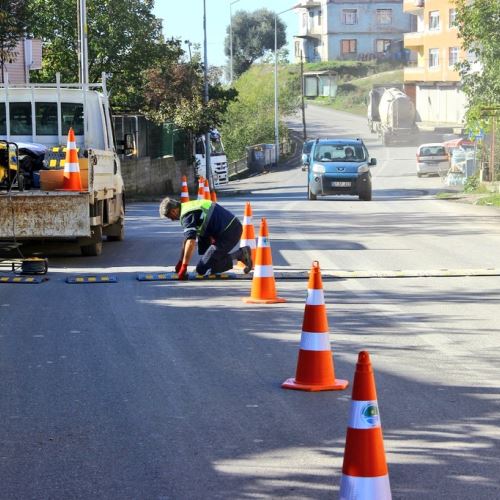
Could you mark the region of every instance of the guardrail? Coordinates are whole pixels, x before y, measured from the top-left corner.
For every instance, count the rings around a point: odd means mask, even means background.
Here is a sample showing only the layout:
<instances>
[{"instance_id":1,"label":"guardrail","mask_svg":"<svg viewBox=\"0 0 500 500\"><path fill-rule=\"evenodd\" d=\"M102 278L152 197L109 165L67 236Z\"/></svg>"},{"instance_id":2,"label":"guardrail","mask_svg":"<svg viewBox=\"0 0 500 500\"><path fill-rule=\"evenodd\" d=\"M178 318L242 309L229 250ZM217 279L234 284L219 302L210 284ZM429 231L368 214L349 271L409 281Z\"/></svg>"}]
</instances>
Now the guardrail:
<instances>
[{"instance_id":1,"label":"guardrail","mask_svg":"<svg viewBox=\"0 0 500 500\"><path fill-rule=\"evenodd\" d=\"M249 170L248 168L247 159L245 156L244 158L231 162L228 165L228 175L229 179L235 178L239 176Z\"/></svg>"}]
</instances>

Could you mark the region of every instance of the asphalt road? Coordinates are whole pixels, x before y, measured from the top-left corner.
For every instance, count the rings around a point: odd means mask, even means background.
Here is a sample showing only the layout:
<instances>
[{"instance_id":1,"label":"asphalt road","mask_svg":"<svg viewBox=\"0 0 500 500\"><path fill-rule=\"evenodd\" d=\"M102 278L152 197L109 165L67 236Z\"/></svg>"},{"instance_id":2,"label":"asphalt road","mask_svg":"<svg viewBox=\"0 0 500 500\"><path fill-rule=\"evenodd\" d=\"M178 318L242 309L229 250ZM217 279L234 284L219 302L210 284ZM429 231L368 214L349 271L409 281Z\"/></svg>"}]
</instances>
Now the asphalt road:
<instances>
[{"instance_id":1,"label":"asphalt road","mask_svg":"<svg viewBox=\"0 0 500 500\"><path fill-rule=\"evenodd\" d=\"M202 282L138 282L136 272L166 270L177 262L182 235L178 224L159 220L156 203L133 203L127 207L127 241L106 243L102 257L80 257L68 246L63 255L51 252L49 281L36 285L0 284L0 409L2 417L0 457L1 499L253 499L258 498L327 499L338 495L351 391L314 393L282 390L279 384L295 374L307 281L277 281L278 294L288 300L285 304L261 306L242 303L250 291L250 281ZM436 199L434 194L446 188L439 178L416 178L414 146L382 148L369 133L362 118L310 106L307 111L309 136L362 136L379 163L373 170L374 198L370 203L343 196L306 201L305 172L291 166L230 184L241 193L220 201L242 217L245 202L251 200L257 232L263 215L268 220L275 271L307 270L316 259L324 272L348 271L381 272L404 277L327 280L324 284L336 376L352 381L358 351L369 350L374 367L393 499L499 499L498 461L500 456L498 335L500 291L498 276L481 276L481 269L500 269L500 219L498 210ZM118 283L71 285L64 281L68 274L104 272L118 277ZM404 278L419 270L438 275L444 269L457 271L457 277ZM290 125L300 130L299 116Z\"/></svg>"}]
</instances>

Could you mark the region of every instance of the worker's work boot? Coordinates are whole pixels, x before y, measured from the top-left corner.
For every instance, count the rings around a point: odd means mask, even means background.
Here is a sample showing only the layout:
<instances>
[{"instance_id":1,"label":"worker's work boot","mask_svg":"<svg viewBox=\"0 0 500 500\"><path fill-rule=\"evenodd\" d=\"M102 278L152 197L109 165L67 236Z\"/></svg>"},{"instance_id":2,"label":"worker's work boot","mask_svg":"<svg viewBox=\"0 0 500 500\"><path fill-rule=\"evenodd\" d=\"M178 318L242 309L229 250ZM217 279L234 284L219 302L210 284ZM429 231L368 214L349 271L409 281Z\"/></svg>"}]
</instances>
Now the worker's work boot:
<instances>
[{"instance_id":1,"label":"worker's work boot","mask_svg":"<svg viewBox=\"0 0 500 500\"><path fill-rule=\"evenodd\" d=\"M242 261L245 265L245 266L243 270L245 274L247 274L252 270L253 264L251 254L251 249L249 246L245 246L240 249L242 254L241 259L241 263Z\"/></svg>"}]
</instances>

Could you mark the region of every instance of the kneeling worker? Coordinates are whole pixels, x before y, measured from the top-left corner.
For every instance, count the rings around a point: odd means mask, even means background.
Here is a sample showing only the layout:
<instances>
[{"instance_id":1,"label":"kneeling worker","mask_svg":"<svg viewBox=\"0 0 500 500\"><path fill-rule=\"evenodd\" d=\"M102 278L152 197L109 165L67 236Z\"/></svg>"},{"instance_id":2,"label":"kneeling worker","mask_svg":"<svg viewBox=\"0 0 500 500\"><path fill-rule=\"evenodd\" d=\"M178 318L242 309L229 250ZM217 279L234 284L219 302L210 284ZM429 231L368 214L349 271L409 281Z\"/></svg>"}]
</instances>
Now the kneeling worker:
<instances>
[{"instance_id":1,"label":"kneeling worker","mask_svg":"<svg viewBox=\"0 0 500 500\"><path fill-rule=\"evenodd\" d=\"M244 272L249 273L253 266L250 247L246 246L229 253L237 246L242 234L242 225L235 215L220 205L209 200L198 200L182 203L172 198L167 197L161 203L159 209L160 217L174 221L179 219L184 229L184 239L180 259L175 268L179 280L187 279L187 269L193 254L198 239L198 253L202 256L196 268L196 272L200 275L221 273L230 269L239 261L245 264Z\"/></svg>"}]
</instances>

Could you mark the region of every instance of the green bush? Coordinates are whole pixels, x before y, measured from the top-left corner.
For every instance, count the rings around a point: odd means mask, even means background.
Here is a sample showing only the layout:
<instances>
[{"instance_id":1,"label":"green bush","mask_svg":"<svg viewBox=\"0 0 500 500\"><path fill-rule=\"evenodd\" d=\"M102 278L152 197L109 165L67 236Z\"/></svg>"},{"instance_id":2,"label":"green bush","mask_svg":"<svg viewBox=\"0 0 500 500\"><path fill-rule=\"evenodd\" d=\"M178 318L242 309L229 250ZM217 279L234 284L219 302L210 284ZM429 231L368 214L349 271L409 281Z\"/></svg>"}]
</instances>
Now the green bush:
<instances>
[{"instance_id":1,"label":"green bush","mask_svg":"<svg viewBox=\"0 0 500 500\"><path fill-rule=\"evenodd\" d=\"M476 175L468 177L465 181L464 186L464 192L467 193L471 193L477 191L480 186L480 182L479 177L476 173Z\"/></svg>"}]
</instances>

